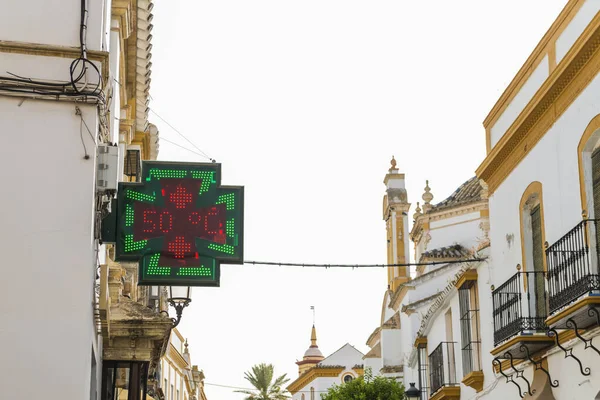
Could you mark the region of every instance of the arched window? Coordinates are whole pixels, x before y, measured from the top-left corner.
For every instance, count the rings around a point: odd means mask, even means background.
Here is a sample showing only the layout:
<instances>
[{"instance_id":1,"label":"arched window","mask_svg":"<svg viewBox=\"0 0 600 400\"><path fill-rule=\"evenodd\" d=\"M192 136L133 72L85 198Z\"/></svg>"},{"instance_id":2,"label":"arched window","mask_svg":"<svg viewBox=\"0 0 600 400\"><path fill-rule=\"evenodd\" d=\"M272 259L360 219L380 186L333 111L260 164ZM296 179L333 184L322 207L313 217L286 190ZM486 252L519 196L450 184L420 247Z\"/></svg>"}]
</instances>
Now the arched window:
<instances>
[{"instance_id":1,"label":"arched window","mask_svg":"<svg viewBox=\"0 0 600 400\"><path fill-rule=\"evenodd\" d=\"M343 382L346 383L347 383L353 380L355 378L351 375L353 374L347 374L343 376Z\"/></svg>"},{"instance_id":2,"label":"arched window","mask_svg":"<svg viewBox=\"0 0 600 400\"><path fill-rule=\"evenodd\" d=\"M315 392L314 387L311 387L310 390L311 400L315 400Z\"/></svg>"},{"instance_id":3,"label":"arched window","mask_svg":"<svg viewBox=\"0 0 600 400\"><path fill-rule=\"evenodd\" d=\"M522 266L524 274L523 279L526 291L529 295L530 316L543 317L547 317L545 289L545 275L546 268L545 245L544 216L543 210L542 185L540 182L532 182L525 191L520 202L521 230Z\"/></svg>"},{"instance_id":4,"label":"arched window","mask_svg":"<svg viewBox=\"0 0 600 400\"><path fill-rule=\"evenodd\" d=\"M302 394L301 396L301 400L305 400L305 394Z\"/></svg>"}]
</instances>

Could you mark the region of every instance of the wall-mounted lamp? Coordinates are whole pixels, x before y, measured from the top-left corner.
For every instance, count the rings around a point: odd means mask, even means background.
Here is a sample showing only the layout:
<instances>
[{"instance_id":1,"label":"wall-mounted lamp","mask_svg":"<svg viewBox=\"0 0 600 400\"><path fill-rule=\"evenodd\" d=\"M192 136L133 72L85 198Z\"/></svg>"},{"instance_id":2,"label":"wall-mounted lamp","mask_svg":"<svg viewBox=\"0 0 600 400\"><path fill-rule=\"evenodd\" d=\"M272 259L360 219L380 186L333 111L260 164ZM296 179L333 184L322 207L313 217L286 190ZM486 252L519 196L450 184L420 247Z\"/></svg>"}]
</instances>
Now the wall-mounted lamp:
<instances>
[{"instance_id":1,"label":"wall-mounted lamp","mask_svg":"<svg viewBox=\"0 0 600 400\"><path fill-rule=\"evenodd\" d=\"M182 316L183 309L188 306L191 301L191 287L179 286L169 286L169 296L167 300L170 305L174 307L176 312L177 318L172 318L174 326L175 328L179 323Z\"/></svg>"}]
</instances>

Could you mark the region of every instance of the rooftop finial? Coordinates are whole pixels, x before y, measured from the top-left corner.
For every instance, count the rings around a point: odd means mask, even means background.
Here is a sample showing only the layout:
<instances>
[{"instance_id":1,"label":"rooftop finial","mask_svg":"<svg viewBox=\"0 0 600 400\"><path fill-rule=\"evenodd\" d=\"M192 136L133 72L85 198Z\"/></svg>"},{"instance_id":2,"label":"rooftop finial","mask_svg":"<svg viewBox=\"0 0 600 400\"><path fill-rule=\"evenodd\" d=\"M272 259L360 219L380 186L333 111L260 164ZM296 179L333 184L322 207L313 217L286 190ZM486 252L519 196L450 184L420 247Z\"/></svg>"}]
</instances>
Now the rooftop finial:
<instances>
[{"instance_id":1,"label":"rooftop finial","mask_svg":"<svg viewBox=\"0 0 600 400\"><path fill-rule=\"evenodd\" d=\"M422 215L421 211L420 204L421 203L417 202L417 206L413 215L413 220L415 220L421 215Z\"/></svg>"},{"instance_id":2,"label":"rooftop finial","mask_svg":"<svg viewBox=\"0 0 600 400\"><path fill-rule=\"evenodd\" d=\"M429 182L430 181L426 180L426 187L424 188L424 192L422 196L423 201L424 199L424 204L423 211L426 212L432 207L431 205L431 201L432 201L434 197L429 186Z\"/></svg>"},{"instance_id":3,"label":"rooftop finial","mask_svg":"<svg viewBox=\"0 0 600 400\"><path fill-rule=\"evenodd\" d=\"M396 168L397 163L393 155L392 158L390 162L391 166L389 170L390 172L399 170L398 169L397 166Z\"/></svg>"},{"instance_id":4,"label":"rooftop finial","mask_svg":"<svg viewBox=\"0 0 600 400\"><path fill-rule=\"evenodd\" d=\"M189 353L188 346L188 342L186 337L184 344L184 353Z\"/></svg>"}]
</instances>

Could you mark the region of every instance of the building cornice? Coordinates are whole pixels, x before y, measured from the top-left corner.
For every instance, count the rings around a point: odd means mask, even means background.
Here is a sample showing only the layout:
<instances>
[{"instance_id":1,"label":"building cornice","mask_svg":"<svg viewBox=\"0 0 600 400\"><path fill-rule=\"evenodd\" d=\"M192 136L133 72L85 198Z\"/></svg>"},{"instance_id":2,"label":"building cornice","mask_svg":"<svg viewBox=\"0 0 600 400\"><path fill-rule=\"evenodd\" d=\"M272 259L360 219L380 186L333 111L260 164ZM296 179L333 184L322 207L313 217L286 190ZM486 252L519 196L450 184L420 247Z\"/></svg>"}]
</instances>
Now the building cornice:
<instances>
[{"instance_id":1,"label":"building cornice","mask_svg":"<svg viewBox=\"0 0 600 400\"><path fill-rule=\"evenodd\" d=\"M600 13L593 19L568 52L507 131L491 150L476 172L477 176L488 184L490 195L494 192L516 166L520 163L552 126L575 100L582 91L592 80L600 70Z\"/></svg>"},{"instance_id":2,"label":"building cornice","mask_svg":"<svg viewBox=\"0 0 600 400\"><path fill-rule=\"evenodd\" d=\"M306 372L288 386L287 390L293 395L306 386L315 379L321 377L337 377L344 370L344 366L339 368L312 368Z\"/></svg>"}]
</instances>

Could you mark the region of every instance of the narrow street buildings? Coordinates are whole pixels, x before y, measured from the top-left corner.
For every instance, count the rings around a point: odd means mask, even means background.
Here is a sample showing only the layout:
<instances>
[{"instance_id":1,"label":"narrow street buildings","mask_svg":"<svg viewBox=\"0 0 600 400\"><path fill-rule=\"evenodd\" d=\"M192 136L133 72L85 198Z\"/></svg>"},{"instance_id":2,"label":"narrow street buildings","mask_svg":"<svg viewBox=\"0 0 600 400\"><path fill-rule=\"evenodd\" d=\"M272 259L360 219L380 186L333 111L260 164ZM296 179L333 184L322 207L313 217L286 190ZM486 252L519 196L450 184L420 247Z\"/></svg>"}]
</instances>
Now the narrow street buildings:
<instances>
[{"instance_id":1,"label":"narrow street buildings","mask_svg":"<svg viewBox=\"0 0 600 400\"><path fill-rule=\"evenodd\" d=\"M596 342L600 329L600 211L600 0L570 0L485 119L487 154L475 174L445 200L434 205L429 184L412 216L413 224L410 236L414 243L415 259L419 264L406 279L405 272L390 266L380 325L367 341L372 350L365 356L365 368L370 365L374 372L401 379L408 388L412 382L422 393L421 399L528 399L563 400L600 398L600 350ZM407 193L390 196L397 189L386 176L387 195L384 201L384 216L388 233L388 245L395 249L404 232L394 229L393 214L385 211L397 205L406 213ZM388 249L388 264L404 264L400 255ZM388 175L397 175L394 161Z\"/></svg>"},{"instance_id":2,"label":"narrow street buildings","mask_svg":"<svg viewBox=\"0 0 600 400\"><path fill-rule=\"evenodd\" d=\"M1 398L10 399L60 398L67 400L95 399L116 400L126 393L129 400L159 398L178 399L162 394L161 357L171 354L173 320L166 315L168 307L164 288L137 287L137 263L114 263L112 247L101 243L102 220L109 212L118 181L140 181L140 161L156 159L159 149L157 128L148 120L152 63L153 2L149 0L117 0L109 1L65 0L58 2L33 0L8 2L0 15L0 129L7 141L0 151L1 174L5 189L0 215L4 227L0 239L6 281L0 296L1 311L0 340L3 344L0 371ZM197 398L202 373L180 361L181 372L190 381L189 400Z\"/></svg>"}]
</instances>

